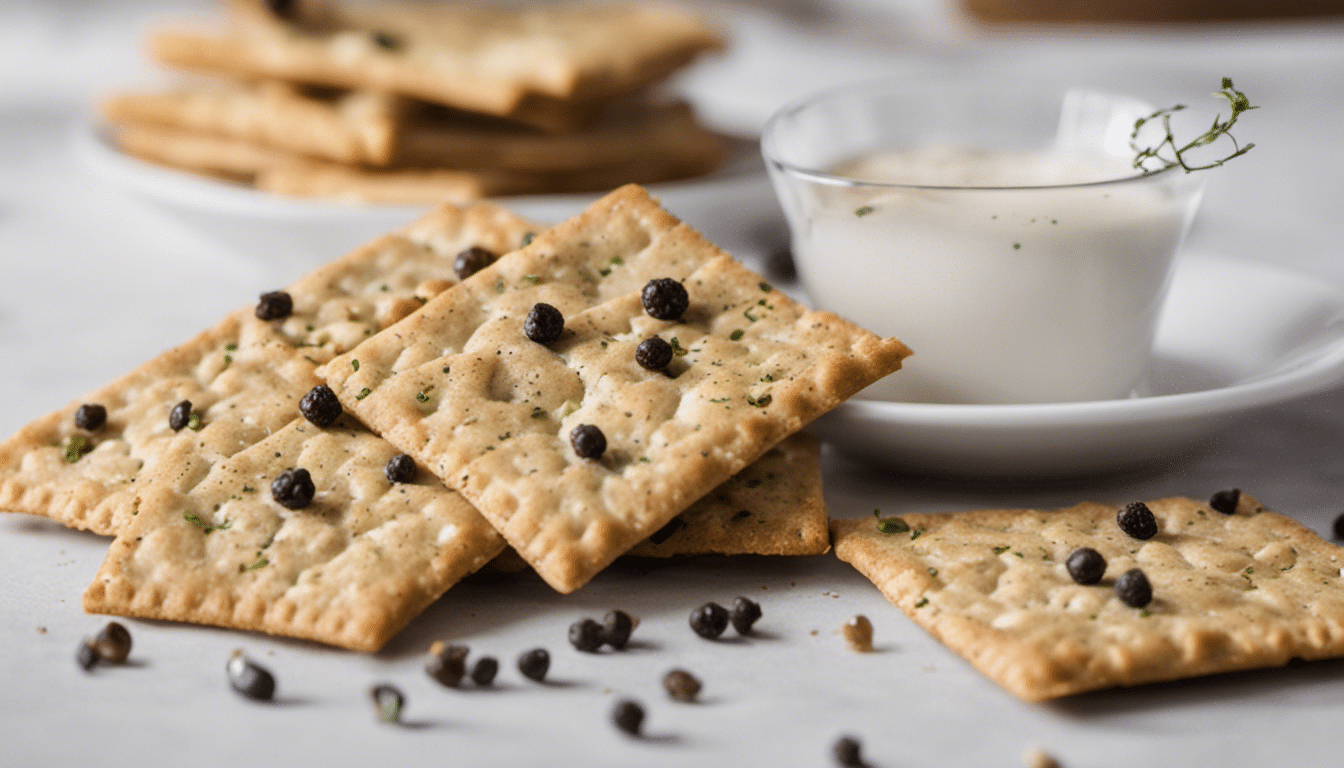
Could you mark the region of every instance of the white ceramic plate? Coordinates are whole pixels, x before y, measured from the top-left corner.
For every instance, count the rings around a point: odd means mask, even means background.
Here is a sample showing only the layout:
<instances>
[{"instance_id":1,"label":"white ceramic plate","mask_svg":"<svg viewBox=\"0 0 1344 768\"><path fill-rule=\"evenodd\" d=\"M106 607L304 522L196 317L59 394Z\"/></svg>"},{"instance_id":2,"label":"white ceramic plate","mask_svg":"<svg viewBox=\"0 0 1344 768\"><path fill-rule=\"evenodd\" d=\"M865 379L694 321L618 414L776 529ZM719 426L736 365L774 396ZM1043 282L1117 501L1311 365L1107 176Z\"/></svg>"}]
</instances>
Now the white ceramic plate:
<instances>
[{"instance_id":1,"label":"white ceramic plate","mask_svg":"<svg viewBox=\"0 0 1344 768\"><path fill-rule=\"evenodd\" d=\"M119 150L112 139L112 127L94 117L84 117L74 125L72 141L76 157L87 169L108 183L142 197L214 239L246 255L255 256L273 266L281 279L293 278L415 218L431 206L373 204L296 198L257 191L249 186L170 169L129 156ZM753 250L752 229L742 224L780 216L754 142L737 142L729 161L715 173L697 179L649 185L668 209L702 231L710 240L735 253ZM503 197L496 200L520 214L544 223L556 223L577 214L599 197L600 193Z\"/></svg>"},{"instance_id":2,"label":"white ceramic plate","mask_svg":"<svg viewBox=\"0 0 1344 768\"><path fill-rule=\"evenodd\" d=\"M1344 290L1313 277L1266 264L1187 255L1179 264L1159 331L1145 395L1123 400L1036 405L942 405L853 400L818 420L813 429L846 455L891 469L927 474L1011 478L1081 475L1116 471L1171 460L1195 448L1202 440L1249 411L1344 384Z\"/></svg>"}]
</instances>

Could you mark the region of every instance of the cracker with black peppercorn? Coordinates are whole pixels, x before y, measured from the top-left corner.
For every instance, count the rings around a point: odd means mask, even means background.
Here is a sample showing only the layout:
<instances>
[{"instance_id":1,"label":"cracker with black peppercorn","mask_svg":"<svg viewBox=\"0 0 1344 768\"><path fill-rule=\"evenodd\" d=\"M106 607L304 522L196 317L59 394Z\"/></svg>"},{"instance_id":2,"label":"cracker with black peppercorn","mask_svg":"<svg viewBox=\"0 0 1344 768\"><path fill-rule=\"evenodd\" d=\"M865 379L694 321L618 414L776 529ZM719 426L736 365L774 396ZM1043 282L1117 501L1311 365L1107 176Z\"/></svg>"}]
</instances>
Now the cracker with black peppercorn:
<instances>
[{"instance_id":1,"label":"cracker with black peppercorn","mask_svg":"<svg viewBox=\"0 0 1344 768\"><path fill-rule=\"evenodd\" d=\"M319 382L313 368L416 310L433 295L456 282L452 261L459 252L474 245L499 253L514 249L541 227L491 203L465 207L446 206L305 276L287 288L283 310L276 319L262 321L253 307L237 310L213 328L77 401L28 425L0 445L0 509L45 516L69 526L111 536L134 513L134 494L152 480L182 490L200 480L214 463L258 442L296 417L300 398ZM107 416L96 430L81 429L74 420L81 404L102 404ZM195 423L175 431L172 411L185 399Z\"/></svg>"},{"instance_id":2,"label":"cracker with black peppercorn","mask_svg":"<svg viewBox=\"0 0 1344 768\"><path fill-rule=\"evenodd\" d=\"M428 475L411 483L392 483L384 469L397 450L346 416L324 430L300 418L261 442L214 465L204 479L183 492L158 485L141 494L138 513L119 534L83 600L86 611L208 624L313 640L356 650L375 651L453 584L502 551L505 542L469 503ZM298 501L274 487L276 480L296 470L306 471L313 489Z\"/></svg>"},{"instance_id":3,"label":"cracker with black peppercorn","mask_svg":"<svg viewBox=\"0 0 1344 768\"><path fill-rule=\"evenodd\" d=\"M806 310L658 207L642 189L630 185L437 297L412 318L323 367L321 372L349 410L469 498L552 587L568 593L816 416L898 367L910 350L895 339L882 339L831 314ZM680 319L657 319L647 314L641 290L654 276L684 283L690 302ZM523 332L524 316L541 301L565 315L564 333L549 345L529 340ZM669 339L684 352L667 372L646 370L635 359L637 345L654 334ZM579 425L595 425L603 432L606 449L599 458L581 458L569 439Z\"/></svg>"},{"instance_id":4,"label":"cracker with black peppercorn","mask_svg":"<svg viewBox=\"0 0 1344 768\"><path fill-rule=\"evenodd\" d=\"M1158 530L1147 540L1135 538L1119 528L1116 506L1088 503L1054 511L1011 510L901 515L908 528L900 533L883 533L871 518L832 521L835 553L863 573L907 615L1005 689L1025 700L1038 701L1096 689L1192 677L1220 672L1284 665L1293 658L1318 659L1344 655L1344 552L1290 518L1265 510L1254 498L1242 493L1233 515L1215 511L1209 504L1182 497L1147 502ZM1106 577L1095 585L1077 582L1065 563L1082 546L1094 550L1106 561ZM1114 583L1137 566L1151 583L1151 601L1133 601Z\"/></svg>"}]
</instances>

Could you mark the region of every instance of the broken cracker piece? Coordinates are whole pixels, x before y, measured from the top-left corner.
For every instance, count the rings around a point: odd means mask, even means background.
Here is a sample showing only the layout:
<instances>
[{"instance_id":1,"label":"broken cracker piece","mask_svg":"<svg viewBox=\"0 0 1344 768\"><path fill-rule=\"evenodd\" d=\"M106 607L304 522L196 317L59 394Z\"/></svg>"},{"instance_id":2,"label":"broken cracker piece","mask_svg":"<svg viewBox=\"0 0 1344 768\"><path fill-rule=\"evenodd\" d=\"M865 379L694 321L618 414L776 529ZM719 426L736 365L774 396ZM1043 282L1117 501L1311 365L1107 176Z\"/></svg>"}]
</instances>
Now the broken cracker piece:
<instances>
[{"instance_id":1,"label":"broken cracker piece","mask_svg":"<svg viewBox=\"0 0 1344 768\"><path fill-rule=\"evenodd\" d=\"M1132 538L1118 529L1115 506L1087 503L1060 510L998 510L958 513L901 515L909 530L882 534L873 518L835 520L831 524L836 554L864 574L907 615L1005 689L1024 700L1039 701L1095 689L1193 677L1220 672L1283 665L1293 658L1318 659L1344 655L1344 551L1287 517L1264 510L1256 500L1243 493L1235 514L1225 515L1194 499L1171 498L1148 502L1159 523L1159 533L1147 542ZM1106 575L1098 585L1076 584L1064 566L1069 553L1080 547L1093 547L1107 560ZM1113 589L1116 576L1138 566L1152 583L1153 601L1142 609L1122 603Z\"/></svg>"}]
</instances>

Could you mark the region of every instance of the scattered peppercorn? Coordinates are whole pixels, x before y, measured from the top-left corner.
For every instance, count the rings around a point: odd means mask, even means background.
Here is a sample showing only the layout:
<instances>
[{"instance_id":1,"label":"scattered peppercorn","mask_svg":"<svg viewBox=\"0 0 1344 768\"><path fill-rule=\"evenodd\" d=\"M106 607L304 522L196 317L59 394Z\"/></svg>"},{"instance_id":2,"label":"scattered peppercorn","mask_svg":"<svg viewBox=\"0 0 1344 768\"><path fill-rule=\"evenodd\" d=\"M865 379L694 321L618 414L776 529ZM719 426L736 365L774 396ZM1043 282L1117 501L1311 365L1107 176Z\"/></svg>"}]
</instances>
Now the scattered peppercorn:
<instances>
[{"instance_id":1,"label":"scattered peppercorn","mask_svg":"<svg viewBox=\"0 0 1344 768\"><path fill-rule=\"evenodd\" d=\"M401 720L401 713L405 703L405 697L397 688L389 684L384 683L376 685L370 689L370 695L375 705L380 719L385 722L398 724Z\"/></svg>"},{"instance_id":2,"label":"scattered peppercorn","mask_svg":"<svg viewBox=\"0 0 1344 768\"><path fill-rule=\"evenodd\" d=\"M314 387L301 398L299 408L302 415L309 421L320 428L324 428L334 423L342 414L342 405L332 389L327 384L321 384Z\"/></svg>"},{"instance_id":3,"label":"scattered peppercorn","mask_svg":"<svg viewBox=\"0 0 1344 768\"><path fill-rule=\"evenodd\" d=\"M589 459L600 459L605 451L607 446L606 439L600 428L591 424L581 424L571 431L570 440L572 448L579 457Z\"/></svg>"},{"instance_id":4,"label":"scattered peppercorn","mask_svg":"<svg viewBox=\"0 0 1344 768\"><path fill-rule=\"evenodd\" d=\"M401 47L402 43L400 39L394 35L385 31L374 31L372 34L372 41L379 47L388 51L396 51Z\"/></svg>"},{"instance_id":5,"label":"scattered peppercorn","mask_svg":"<svg viewBox=\"0 0 1344 768\"><path fill-rule=\"evenodd\" d=\"M645 716L644 708L632 700L622 700L613 708L611 717L614 724L622 731L633 736L639 736Z\"/></svg>"},{"instance_id":6,"label":"scattered peppercorn","mask_svg":"<svg viewBox=\"0 0 1344 768\"><path fill-rule=\"evenodd\" d=\"M427 674L441 684L448 687L455 687L459 684L466 673L466 661L469 651L468 646L456 645L445 646L442 642L436 641L431 646L429 652L430 658L425 667Z\"/></svg>"},{"instance_id":7,"label":"scattered peppercorn","mask_svg":"<svg viewBox=\"0 0 1344 768\"><path fill-rule=\"evenodd\" d=\"M863 615L856 615L844 624L843 631L844 637L853 650L860 652L872 652L873 627L869 619Z\"/></svg>"},{"instance_id":8,"label":"scattered peppercorn","mask_svg":"<svg viewBox=\"0 0 1344 768\"><path fill-rule=\"evenodd\" d=\"M675 279L667 277L650 280L644 287L641 294L643 306L648 314L657 319L671 321L679 320L689 306L689 298L685 287Z\"/></svg>"},{"instance_id":9,"label":"scattered peppercorn","mask_svg":"<svg viewBox=\"0 0 1344 768\"><path fill-rule=\"evenodd\" d=\"M128 658L132 645L132 640L129 631L121 624L117 622L109 622L95 637L91 643L100 661L112 663L122 663Z\"/></svg>"},{"instance_id":10,"label":"scattered peppercorn","mask_svg":"<svg viewBox=\"0 0 1344 768\"><path fill-rule=\"evenodd\" d=\"M638 344L635 353L636 362L642 367L649 370L663 370L672 362L674 352L670 344L658 336L653 336Z\"/></svg>"},{"instance_id":11,"label":"scattered peppercorn","mask_svg":"<svg viewBox=\"0 0 1344 768\"><path fill-rule=\"evenodd\" d=\"M105 406L101 404L93 403L89 404L82 404L75 413L74 418L75 426L81 429L92 431L99 429L106 423L107 413Z\"/></svg>"},{"instance_id":12,"label":"scattered peppercorn","mask_svg":"<svg viewBox=\"0 0 1344 768\"><path fill-rule=\"evenodd\" d=\"M734 601L730 617L732 625L739 635L746 635L750 633L755 622L761 618L762 611L758 603L743 596L739 596Z\"/></svg>"},{"instance_id":13,"label":"scattered peppercorn","mask_svg":"<svg viewBox=\"0 0 1344 768\"><path fill-rule=\"evenodd\" d=\"M226 672L231 686L234 690L251 699L261 701L268 701L273 698L276 685L275 679L269 671L248 659L241 650L237 650L232 655L226 665Z\"/></svg>"},{"instance_id":14,"label":"scattered peppercorn","mask_svg":"<svg viewBox=\"0 0 1344 768\"><path fill-rule=\"evenodd\" d=\"M81 641L77 650L76 657L77 664L86 672L91 670L99 661L99 655L93 644L90 640L86 639Z\"/></svg>"},{"instance_id":15,"label":"scattered peppercorn","mask_svg":"<svg viewBox=\"0 0 1344 768\"><path fill-rule=\"evenodd\" d=\"M1098 583L1104 575L1107 564L1103 556L1093 548L1081 547L1072 551L1066 559L1066 568L1070 575L1077 584L1090 585Z\"/></svg>"},{"instance_id":16,"label":"scattered peppercorn","mask_svg":"<svg viewBox=\"0 0 1344 768\"><path fill-rule=\"evenodd\" d=\"M1235 513L1239 504L1241 493L1239 489L1234 488L1229 490L1221 490L1213 494L1209 502L1210 505L1214 510L1227 515L1231 515Z\"/></svg>"},{"instance_id":17,"label":"scattered peppercorn","mask_svg":"<svg viewBox=\"0 0 1344 768\"><path fill-rule=\"evenodd\" d=\"M1131 537L1142 540L1152 539L1158 533L1158 527L1155 517L1150 509L1144 502L1136 501L1126 505L1117 512L1117 522L1120 528Z\"/></svg>"},{"instance_id":18,"label":"scattered peppercorn","mask_svg":"<svg viewBox=\"0 0 1344 768\"><path fill-rule=\"evenodd\" d=\"M702 688L701 682L687 671L680 669L674 669L665 674L663 681L663 685L669 696L674 700L682 702L693 702Z\"/></svg>"},{"instance_id":19,"label":"scattered peppercorn","mask_svg":"<svg viewBox=\"0 0 1344 768\"><path fill-rule=\"evenodd\" d=\"M408 483L415 479L417 468L413 458L407 454L402 453L396 455L389 459L385 466L385 474L390 483Z\"/></svg>"},{"instance_id":20,"label":"scattered peppercorn","mask_svg":"<svg viewBox=\"0 0 1344 768\"><path fill-rule=\"evenodd\" d=\"M865 765L861 756L861 742L854 736L842 736L833 744L832 752L838 764L847 768L861 768Z\"/></svg>"},{"instance_id":21,"label":"scattered peppercorn","mask_svg":"<svg viewBox=\"0 0 1344 768\"><path fill-rule=\"evenodd\" d=\"M610 646L615 650L621 650L625 648L633 631L635 623L631 616L622 610L614 610L608 612L604 617L600 635L601 642Z\"/></svg>"},{"instance_id":22,"label":"scattered peppercorn","mask_svg":"<svg viewBox=\"0 0 1344 768\"><path fill-rule=\"evenodd\" d=\"M550 663L549 653L543 648L536 648L522 653L518 659L518 669L526 678L539 682L544 680L548 671Z\"/></svg>"},{"instance_id":23,"label":"scattered peppercorn","mask_svg":"<svg viewBox=\"0 0 1344 768\"><path fill-rule=\"evenodd\" d=\"M193 406L190 400L183 400L175 405L171 410L169 414L168 421L169 426L173 431L177 432L188 426Z\"/></svg>"},{"instance_id":24,"label":"scattered peppercorn","mask_svg":"<svg viewBox=\"0 0 1344 768\"><path fill-rule=\"evenodd\" d=\"M537 343L547 344L559 338L564 330L564 319L562 313L555 307L547 303L539 302L534 305L524 321L524 332L527 338Z\"/></svg>"},{"instance_id":25,"label":"scattered peppercorn","mask_svg":"<svg viewBox=\"0 0 1344 768\"><path fill-rule=\"evenodd\" d=\"M603 644L602 635L602 626L590 618L585 618L575 622L569 627L568 636L569 641L577 650L590 653L598 651Z\"/></svg>"},{"instance_id":26,"label":"scattered peppercorn","mask_svg":"<svg viewBox=\"0 0 1344 768\"><path fill-rule=\"evenodd\" d=\"M470 675L474 683L482 687L488 687L492 684L498 671L498 661L492 657L487 656L478 659L472 668Z\"/></svg>"},{"instance_id":27,"label":"scattered peppercorn","mask_svg":"<svg viewBox=\"0 0 1344 768\"><path fill-rule=\"evenodd\" d=\"M276 477L271 486L272 495L276 502L289 509L301 509L308 506L313 500L315 493L315 487L308 470L303 468L293 468L284 471Z\"/></svg>"},{"instance_id":28,"label":"scattered peppercorn","mask_svg":"<svg viewBox=\"0 0 1344 768\"><path fill-rule=\"evenodd\" d=\"M280 319L287 317L293 312L293 299L286 291L275 291L261 294L255 310L255 317L265 321Z\"/></svg>"},{"instance_id":29,"label":"scattered peppercorn","mask_svg":"<svg viewBox=\"0 0 1344 768\"><path fill-rule=\"evenodd\" d=\"M729 621L729 614L726 609L714 602L709 602L693 610L689 619L690 626L697 635L707 639L716 639L724 632Z\"/></svg>"},{"instance_id":30,"label":"scattered peppercorn","mask_svg":"<svg viewBox=\"0 0 1344 768\"><path fill-rule=\"evenodd\" d=\"M479 271L491 265L497 258L496 254L478 246L473 246L457 254L454 261L454 269L459 278L464 280Z\"/></svg>"},{"instance_id":31,"label":"scattered peppercorn","mask_svg":"<svg viewBox=\"0 0 1344 768\"><path fill-rule=\"evenodd\" d=\"M1114 590L1121 601L1132 607L1140 608L1149 604L1152 599L1152 590L1151 585L1145 574L1139 568L1132 568L1116 579Z\"/></svg>"}]
</instances>

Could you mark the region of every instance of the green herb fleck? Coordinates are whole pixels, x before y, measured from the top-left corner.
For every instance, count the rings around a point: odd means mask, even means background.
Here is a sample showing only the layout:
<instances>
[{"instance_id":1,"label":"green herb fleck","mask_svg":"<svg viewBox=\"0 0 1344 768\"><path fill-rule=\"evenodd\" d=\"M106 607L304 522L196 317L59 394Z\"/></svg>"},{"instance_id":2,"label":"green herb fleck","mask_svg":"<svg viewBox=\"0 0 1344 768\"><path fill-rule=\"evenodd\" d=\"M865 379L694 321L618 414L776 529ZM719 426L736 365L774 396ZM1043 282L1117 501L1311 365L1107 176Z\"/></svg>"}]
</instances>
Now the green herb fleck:
<instances>
[{"instance_id":1,"label":"green herb fleck","mask_svg":"<svg viewBox=\"0 0 1344 768\"><path fill-rule=\"evenodd\" d=\"M193 431L200 431L202 428L201 417L199 412L193 411L190 415L188 420L187 427Z\"/></svg>"},{"instance_id":2,"label":"green herb fleck","mask_svg":"<svg viewBox=\"0 0 1344 768\"><path fill-rule=\"evenodd\" d=\"M534 275L526 275L521 278L523 281L528 282L535 284L541 282L541 276L533 274Z\"/></svg>"},{"instance_id":3,"label":"green herb fleck","mask_svg":"<svg viewBox=\"0 0 1344 768\"><path fill-rule=\"evenodd\" d=\"M419 392L415 395L418 402L423 403L428 402L429 398L424 392Z\"/></svg>"},{"instance_id":4,"label":"green herb fleck","mask_svg":"<svg viewBox=\"0 0 1344 768\"><path fill-rule=\"evenodd\" d=\"M245 568L240 564L240 572L247 571L254 571L266 566L269 565L269 560L259 556L255 562L245 567Z\"/></svg>"},{"instance_id":5,"label":"green herb fleck","mask_svg":"<svg viewBox=\"0 0 1344 768\"><path fill-rule=\"evenodd\" d=\"M442 370L442 373L447 374L450 372L450 366L444 366Z\"/></svg>"},{"instance_id":6,"label":"green herb fleck","mask_svg":"<svg viewBox=\"0 0 1344 768\"><path fill-rule=\"evenodd\" d=\"M359 371L360 367L360 363L358 359L352 359L351 364L353 371Z\"/></svg>"},{"instance_id":7,"label":"green herb fleck","mask_svg":"<svg viewBox=\"0 0 1344 768\"><path fill-rule=\"evenodd\" d=\"M755 398L749 395L746 396L746 401L751 405L763 408L769 405L772 401L772 396L767 393Z\"/></svg>"},{"instance_id":8,"label":"green herb fleck","mask_svg":"<svg viewBox=\"0 0 1344 768\"><path fill-rule=\"evenodd\" d=\"M230 343L225 346L225 350L230 352L238 350L238 344L234 343Z\"/></svg>"},{"instance_id":9,"label":"green herb fleck","mask_svg":"<svg viewBox=\"0 0 1344 768\"><path fill-rule=\"evenodd\" d=\"M999 555L1009 550L1011 548L1007 545L1001 545L993 547L993 551L995 555Z\"/></svg>"},{"instance_id":10,"label":"green herb fleck","mask_svg":"<svg viewBox=\"0 0 1344 768\"><path fill-rule=\"evenodd\" d=\"M931 577L937 577L939 572L937 568L931 567L926 569Z\"/></svg>"},{"instance_id":11,"label":"green herb fleck","mask_svg":"<svg viewBox=\"0 0 1344 768\"><path fill-rule=\"evenodd\" d=\"M64 454L65 460L70 463L74 463L92 450L93 446L85 436L78 434L72 434L66 438L62 446Z\"/></svg>"},{"instance_id":12,"label":"green herb fleck","mask_svg":"<svg viewBox=\"0 0 1344 768\"><path fill-rule=\"evenodd\" d=\"M387 292L391 289L390 288L388 284L382 284L379 289L383 292ZM311 325L310 328L311 330Z\"/></svg>"},{"instance_id":13,"label":"green herb fleck","mask_svg":"<svg viewBox=\"0 0 1344 768\"><path fill-rule=\"evenodd\" d=\"M1140 617L1145 618L1151 617L1151 612L1147 609L1142 609L1139 614Z\"/></svg>"},{"instance_id":14,"label":"green herb fleck","mask_svg":"<svg viewBox=\"0 0 1344 768\"><path fill-rule=\"evenodd\" d=\"M855 215L860 218L867 215L871 213L875 210L872 206L865 205L855 210Z\"/></svg>"},{"instance_id":15,"label":"green herb fleck","mask_svg":"<svg viewBox=\"0 0 1344 768\"><path fill-rule=\"evenodd\" d=\"M689 351L680 346L678 338L674 336L670 341L670 345L673 350L674 356L679 357L684 357Z\"/></svg>"},{"instance_id":16,"label":"green herb fleck","mask_svg":"<svg viewBox=\"0 0 1344 768\"><path fill-rule=\"evenodd\" d=\"M1243 571L1247 574L1254 574L1255 570L1253 566L1249 566Z\"/></svg>"},{"instance_id":17,"label":"green herb fleck","mask_svg":"<svg viewBox=\"0 0 1344 768\"><path fill-rule=\"evenodd\" d=\"M216 530L225 530L231 528L231 521L226 520L215 527L207 524L204 520L194 513L186 512L183 519L202 530L204 534L208 534Z\"/></svg>"},{"instance_id":18,"label":"green herb fleck","mask_svg":"<svg viewBox=\"0 0 1344 768\"><path fill-rule=\"evenodd\" d=\"M744 335L744 330L740 329L736 329L731 333L729 337L731 341L738 341L742 339Z\"/></svg>"},{"instance_id":19,"label":"green herb fleck","mask_svg":"<svg viewBox=\"0 0 1344 768\"><path fill-rule=\"evenodd\" d=\"M610 275L612 269L604 267L605 268L599 268L598 272L601 277L605 277Z\"/></svg>"},{"instance_id":20,"label":"green herb fleck","mask_svg":"<svg viewBox=\"0 0 1344 768\"><path fill-rule=\"evenodd\" d=\"M367 387L361 389L359 393L356 396L356 400L362 400L368 396L371 392L371 389Z\"/></svg>"},{"instance_id":21,"label":"green herb fleck","mask_svg":"<svg viewBox=\"0 0 1344 768\"><path fill-rule=\"evenodd\" d=\"M534 407L531 413L531 418L536 419L544 418L547 416L547 412L539 406L534 406Z\"/></svg>"},{"instance_id":22,"label":"green herb fleck","mask_svg":"<svg viewBox=\"0 0 1344 768\"><path fill-rule=\"evenodd\" d=\"M920 537L923 533L923 529L912 529L910 538L912 541Z\"/></svg>"},{"instance_id":23,"label":"green herb fleck","mask_svg":"<svg viewBox=\"0 0 1344 768\"><path fill-rule=\"evenodd\" d=\"M375 31L372 35L373 42L380 48L387 51L396 51L400 49L402 45L401 40L390 33L383 31Z\"/></svg>"},{"instance_id":24,"label":"green herb fleck","mask_svg":"<svg viewBox=\"0 0 1344 768\"><path fill-rule=\"evenodd\" d=\"M910 531L909 525L901 518L897 516L886 517L882 517L879 509L875 509L873 514L877 521L876 525L879 531L886 534L905 533Z\"/></svg>"},{"instance_id":25,"label":"green herb fleck","mask_svg":"<svg viewBox=\"0 0 1344 768\"><path fill-rule=\"evenodd\" d=\"M245 484L241 489L243 493L251 493L255 492L255 489Z\"/></svg>"},{"instance_id":26,"label":"green herb fleck","mask_svg":"<svg viewBox=\"0 0 1344 768\"><path fill-rule=\"evenodd\" d=\"M763 281L759 283L760 289L764 292L771 292L774 288L768 283Z\"/></svg>"},{"instance_id":27,"label":"green herb fleck","mask_svg":"<svg viewBox=\"0 0 1344 768\"><path fill-rule=\"evenodd\" d=\"M225 354L224 359L225 368L232 363L233 359L232 355Z\"/></svg>"},{"instance_id":28,"label":"green herb fleck","mask_svg":"<svg viewBox=\"0 0 1344 768\"><path fill-rule=\"evenodd\" d=\"M1187 172L1210 169L1221 165L1250 151L1255 145L1251 142L1242 147L1229 131L1242 113L1259 108L1251 105L1245 94L1235 88L1231 78L1224 77L1221 82L1222 88L1212 96L1226 99L1232 111L1226 122L1216 115L1209 130L1182 146L1177 146L1170 124L1171 115L1186 109L1186 105L1178 104L1170 108L1159 110L1136 121L1130 137L1130 147L1137 154L1131 166L1148 174L1155 173L1179 166ZM1184 155L1191 150L1209 145L1225 135L1232 144L1232 152L1226 156L1204 165L1190 165ZM1162 138L1156 146L1141 147L1137 139L1144 126L1154 120L1161 120ZM1164 149L1170 150L1168 155L1162 155Z\"/></svg>"},{"instance_id":29,"label":"green herb fleck","mask_svg":"<svg viewBox=\"0 0 1344 768\"><path fill-rule=\"evenodd\" d=\"M536 233L529 231L523 235L521 243L524 246L530 245L535 237Z\"/></svg>"},{"instance_id":30,"label":"green herb fleck","mask_svg":"<svg viewBox=\"0 0 1344 768\"><path fill-rule=\"evenodd\" d=\"M642 463L650 463L650 459L646 456L641 456L638 460Z\"/></svg>"},{"instance_id":31,"label":"green herb fleck","mask_svg":"<svg viewBox=\"0 0 1344 768\"><path fill-rule=\"evenodd\" d=\"M495 289L497 294L502 294L505 288L504 281L502 278L496 281Z\"/></svg>"},{"instance_id":32,"label":"green herb fleck","mask_svg":"<svg viewBox=\"0 0 1344 768\"><path fill-rule=\"evenodd\" d=\"M614 265L619 266L624 264L623 258L618 255L611 258L611 264Z\"/></svg>"},{"instance_id":33,"label":"green herb fleck","mask_svg":"<svg viewBox=\"0 0 1344 768\"><path fill-rule=\"evenodd\" d=\"M751 322L756 322L758 318L751 314L751 308L747 308L743 313L746 318Z\"/></svg>"},{"instance_id":34,"label":"green herb fleck","mask_svg":"<svg viewBox=\"0 0 1344 768\"><path fill-rule=\"evenodd\" d=\"M1021 243L1017 242L1013 243L1013 249L1016 250L1020 250L1021 248Z\"/></svg>"},{"instance_id":35,"label":"green herb fleck","mask_svg":"<svg viewBox=\"0 0 1344 768\"><path fill-rule=\"evenodd\" d=\"M921 608L928 604L929 601L927 597L922 597L915 605L916 608Z\"/></svg>"},{"instance_id":36,"label":"green herb fleck","mask_svg":"<svg viewBox=\"0 0 1344 768\"><path fill-rule=\"evenodd\" d=\"M760 382L773 382L774 380L771 374L768 373L761 377Z\"/></svg>"}]
</instances>

